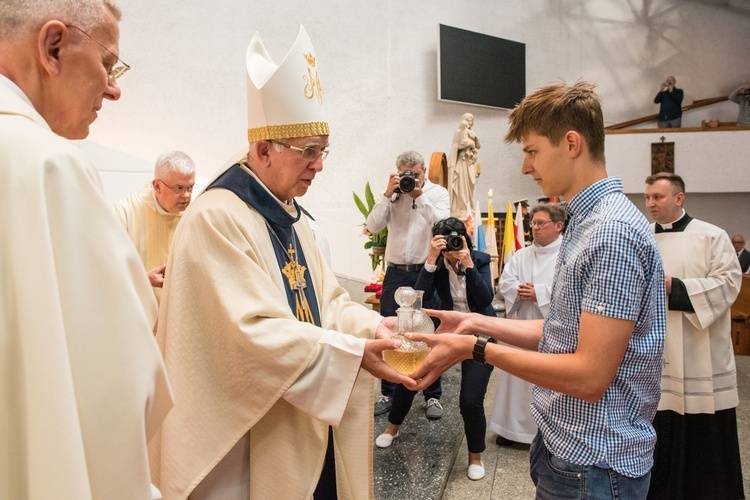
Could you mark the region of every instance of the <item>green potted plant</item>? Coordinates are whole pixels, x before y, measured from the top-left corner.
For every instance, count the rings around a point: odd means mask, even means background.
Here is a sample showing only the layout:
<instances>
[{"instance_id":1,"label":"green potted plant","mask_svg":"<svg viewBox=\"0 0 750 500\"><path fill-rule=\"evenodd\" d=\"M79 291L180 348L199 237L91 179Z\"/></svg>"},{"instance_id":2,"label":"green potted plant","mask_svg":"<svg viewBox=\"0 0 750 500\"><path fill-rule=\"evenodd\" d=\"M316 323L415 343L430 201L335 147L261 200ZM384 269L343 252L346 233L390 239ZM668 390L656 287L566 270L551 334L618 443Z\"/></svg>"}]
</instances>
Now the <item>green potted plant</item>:
<instances>
[{"instance_id":1,"label":"green potted plant","mask_svg":"<svg viewBox=\"0 0 750 500\"><path fill-rule=\"evenodd\" d=\"M387 227L377 233L373 234L368 231L366 227L366 221L375 204L375 200L368 180L365 186L364 201L353 191L353 198L357 207L362 214L365 220L363 232L368 237L368 241L364 243L364 248L370 250L370 255L372 262L373 272L383 262L386 244L387 244Z\"/></svg>"}]
</instances>

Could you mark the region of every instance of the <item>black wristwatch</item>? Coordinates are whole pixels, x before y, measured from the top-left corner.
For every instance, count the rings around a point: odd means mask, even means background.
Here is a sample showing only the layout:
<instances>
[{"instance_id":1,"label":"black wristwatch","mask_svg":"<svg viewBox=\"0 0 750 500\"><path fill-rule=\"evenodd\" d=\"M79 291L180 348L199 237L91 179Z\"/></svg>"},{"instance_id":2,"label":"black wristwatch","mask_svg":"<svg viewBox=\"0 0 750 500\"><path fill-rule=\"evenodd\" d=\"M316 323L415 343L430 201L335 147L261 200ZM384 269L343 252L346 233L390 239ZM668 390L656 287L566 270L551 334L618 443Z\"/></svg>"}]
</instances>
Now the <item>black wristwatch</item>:
<instances>
[{"instance_id":1,"label":"black wristwatch","mask_svg":"<svg viewBox=\"0 0 750 500\"><path fill-rule=\"evenodd\" d=\"M482 334L476 335L477 339L473 349L473 360L478 363L485 364L485 348L487 343L497 343L496 339L490 337Z\"/></svg>"}]
</instances>

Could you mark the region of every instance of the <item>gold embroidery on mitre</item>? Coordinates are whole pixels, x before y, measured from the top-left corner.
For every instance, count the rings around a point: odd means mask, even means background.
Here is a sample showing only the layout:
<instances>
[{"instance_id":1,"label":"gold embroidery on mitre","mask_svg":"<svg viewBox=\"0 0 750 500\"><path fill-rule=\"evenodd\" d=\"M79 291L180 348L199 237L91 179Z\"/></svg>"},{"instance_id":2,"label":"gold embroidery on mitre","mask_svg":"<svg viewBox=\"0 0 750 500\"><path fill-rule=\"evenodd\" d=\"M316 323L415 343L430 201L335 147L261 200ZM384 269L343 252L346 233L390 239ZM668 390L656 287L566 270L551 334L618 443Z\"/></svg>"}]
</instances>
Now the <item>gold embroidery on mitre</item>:
<instances>
[{"instance_id":1,"label":"gold embroidery on mitre","mask_svg":"<svg viewBox=\"0 0 750 500\"><path fill-rule=\"evenodd\" d=\"M250 143L262 140L273 140L315 136L322 135L329 135L329 126L327 122L309 122L293 124L271 125L248 129L248 139Z\"/></svg>"},{"instance_id":2,"label":"gold embroidery on mitre","mask_svg":"<svg viewBox=\"0 0 750 500\"><path fill-rule=\"evenodd\" d=\"M303 54L308 64L312 68L307 68L307 75L303 75L303 79L306 83L303 90L304 94L307 99L312 99L316 97L319 104L323 104L322 90L317 69L314 72L310 69L316 67L316 60L312 53Z\"/></svg>"}]
</instances>

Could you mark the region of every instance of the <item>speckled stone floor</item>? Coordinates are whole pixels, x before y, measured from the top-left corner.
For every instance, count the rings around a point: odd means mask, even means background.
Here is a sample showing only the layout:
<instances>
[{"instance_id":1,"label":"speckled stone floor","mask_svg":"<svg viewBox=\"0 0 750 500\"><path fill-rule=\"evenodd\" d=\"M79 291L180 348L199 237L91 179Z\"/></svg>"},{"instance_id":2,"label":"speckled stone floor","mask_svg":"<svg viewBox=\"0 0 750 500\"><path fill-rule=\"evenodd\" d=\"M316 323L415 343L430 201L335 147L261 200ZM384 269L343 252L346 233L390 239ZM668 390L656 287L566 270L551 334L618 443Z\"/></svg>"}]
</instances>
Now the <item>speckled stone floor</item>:
<instances>
[{"instance_id":1,"label":"speckled stone floor","mask_svg":"<svg viewBox=\"0 0 750 500\"><path fill-rule=\"evenodd\" d=\"M442 420L432 421L426 419L424 400L421 394L415 397L414 404L401 429L399 438L387 449L374 448L375 499L380 500L484 500L514 500L534 498L534 488L528 474L528 446L501 447L495 444L495 434L487 432L487 448L482 457L487 473L483 480L472 481L467 478L467 453L458 403L460 368L454 367L444 375L442 401L445 411ZM738 427L746 495L750 495L750 356L737 356L740 405L737 410ZM488 414L494 397L496 369L490 382L485 403ZM375 417L375 436L380 435L387 425L387 414Z\"/></svg>"},{"instance_id":2,"label":"speckled stone floor","mask_svg":"<svg viewBox=\"0 0 750 500\"><path fill-rule=\"evenodd\" d=\"M411 409L400 429L399 436L389 448L381 449L374 446L374 484L375 498L379 500L426 499L440 499L453 467L456 454L463 440L463 424L458 408L458 397L460 366L455 366L443 375L441 404L444 408L444 416L438 420L427 420L426 415L426 405L422 393L416 395ZM388 425L387 413L375 417L375 436L380 435Z\"/></svg>"}]
</instances>

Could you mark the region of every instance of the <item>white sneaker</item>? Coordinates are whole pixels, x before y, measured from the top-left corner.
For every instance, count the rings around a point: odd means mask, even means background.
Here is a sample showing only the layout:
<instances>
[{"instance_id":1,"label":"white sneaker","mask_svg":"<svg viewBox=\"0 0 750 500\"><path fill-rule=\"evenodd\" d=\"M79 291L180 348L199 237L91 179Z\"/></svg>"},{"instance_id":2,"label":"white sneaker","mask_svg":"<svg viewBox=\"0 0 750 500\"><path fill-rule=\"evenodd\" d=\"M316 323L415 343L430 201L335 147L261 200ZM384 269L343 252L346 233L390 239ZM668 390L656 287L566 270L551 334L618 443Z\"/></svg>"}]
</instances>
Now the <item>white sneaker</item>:
<instances>
[{"instance_id":1,"label":"white sneaker","mask_svg":"<svg viewBox=\"0 0 750 500\"><path fill-rule=\"evenodd\" d=\"M471 480L478 480L482 479L485 475L485 469L482 461L479 465L473 464L468 466L467 476Z\"/></svg>"},{"instance_id":2,"label":"white sneaker","mask_svg":"<svg viewBox=\"0 0 750 500\"><path fill-rule=\"evenodd\" d=\"M395 435L391 435L386 433L384 433L377 437L375 441L376 446L380 448L385 448L390 447L394 439L396 439L399 435L398 431Z\"/></svg>"}]
</instances>

